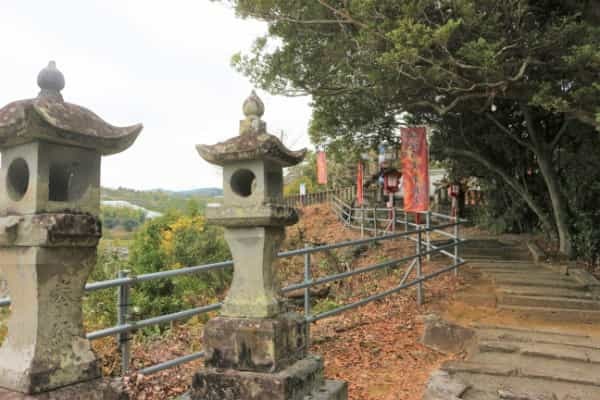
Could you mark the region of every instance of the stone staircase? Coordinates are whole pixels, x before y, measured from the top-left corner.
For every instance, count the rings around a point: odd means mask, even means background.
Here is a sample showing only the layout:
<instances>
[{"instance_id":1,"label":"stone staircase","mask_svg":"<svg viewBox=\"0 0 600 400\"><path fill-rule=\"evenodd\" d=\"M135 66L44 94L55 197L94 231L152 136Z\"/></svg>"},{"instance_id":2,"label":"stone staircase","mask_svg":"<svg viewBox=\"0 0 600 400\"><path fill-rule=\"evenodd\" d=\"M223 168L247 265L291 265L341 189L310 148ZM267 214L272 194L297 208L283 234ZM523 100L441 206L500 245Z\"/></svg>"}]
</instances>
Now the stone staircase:
<instances>
[{"instance_id":1,"label":"stone staircase","mask_svg":"<svg viewBox=\"0 0 600 400\"><path fill-rule=\"evenodd\" d=\"M461 256L468 260L471 271L478 273L491 284L497 312L518 315L517 324L496 325L474 322L469 324L475 335L463 359L447 362L431 376L423 400L600 400L600 337L594 325L600 318L600 305L597 280L582 271L557 270L531 262L525 243L517 241L483 240L471 240L464 249ZM530 317L544 322L546 328L540 329L529 323ZM574 324L585 327L575 331L569 329ZM591 334L586 334L587 325Z\"/></svg>"},{"instance_id":2,"label":"stone staircase","mask_svg":"<svg viewBox=\"0 0 600 400\"><path fill-rule=\"evenodd\" d=\"M572 271L568 274L562 273L557 269L538 265L532 261L525 243L506 243L496 240L472 240L465 248L462 256L468 260L471 268L481 273L493 283L498 308L530 313L549 319L580 321L600 321L600 283L592 276L582 271Z\"/></svg>"},{"instance_id":3,"label":"stone staircase","mask_svg":"<svg viewBox=\"0 0 600 400\"><path fill-rule=\"evenodd\" d=\"M600 399L600 341L584 335L579 335L511 328L488 326L475 326L477 341L476 348L465 361L452 361L443 365L441 369L432 376L425 399L430 400L496 400L500 399L513 400L595 400Z\"/></svg>"}]
</instances>

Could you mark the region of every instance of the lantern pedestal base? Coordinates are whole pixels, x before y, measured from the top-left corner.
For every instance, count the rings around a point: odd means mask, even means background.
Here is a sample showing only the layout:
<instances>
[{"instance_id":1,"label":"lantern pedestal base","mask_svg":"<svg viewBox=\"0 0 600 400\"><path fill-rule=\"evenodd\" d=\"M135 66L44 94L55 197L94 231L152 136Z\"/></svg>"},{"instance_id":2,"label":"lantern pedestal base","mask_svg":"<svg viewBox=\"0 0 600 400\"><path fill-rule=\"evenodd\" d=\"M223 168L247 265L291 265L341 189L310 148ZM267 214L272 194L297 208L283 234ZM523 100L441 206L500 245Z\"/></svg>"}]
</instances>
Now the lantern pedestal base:
<instances>
[{"instance_id":1,"label":"lantern pedestal base","mask_svg":"<svg viewBox=\"0 0 600 400\"><path fill-rule=\"evenodd\" d=\"M267 372L271 373L281 371L306 356L306 331L304 318L299 315L290 313L271 319L254 319L219 317L210 320L205 326L204 333L205 365L210 368L223 369L232 369L259 372Z\"/></svg>"},{"instance_id":2,"label":"lantern pedestal base","mask_svg":"<svg viewBox=\"0 0 600 400\"><path fill-rule=\"evenodd\" d=\"M194 374L191 391L182 399L193 400L302 400L308 399L315 400L347 400L347 386L345 382L323 381L323 362L319 357L309 356L276 373L267 373L207 368Z\"/></svg>"},{"instance_id":3,"label":"lantern pedestal base","mask_svg":"<svg viewBox=\"0 0 600 400\"><path fill-rule=\"evenodd\" d=\"M0 400L129 400L129 396L125 391L122 384L118 380L100 379L68 386L48 392L36 394L26 394L19 392L11 391L0 388Z\"/></svg>"}]
</instances>

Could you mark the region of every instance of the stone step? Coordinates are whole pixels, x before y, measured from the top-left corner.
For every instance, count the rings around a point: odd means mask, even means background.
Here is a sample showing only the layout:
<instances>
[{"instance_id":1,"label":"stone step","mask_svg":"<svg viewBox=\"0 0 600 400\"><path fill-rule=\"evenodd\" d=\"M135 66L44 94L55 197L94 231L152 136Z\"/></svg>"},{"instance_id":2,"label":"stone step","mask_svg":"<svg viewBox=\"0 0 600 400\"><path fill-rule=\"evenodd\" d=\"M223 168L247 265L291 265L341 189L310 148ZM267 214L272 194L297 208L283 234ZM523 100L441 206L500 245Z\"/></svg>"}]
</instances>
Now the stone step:
<instances>
[{"instance_id":1,"label":"stone step","mask_svg":"<svg viewBox=\"0 0 600 400\"><path fill-rule=\"evenodd\" d=\"M594 386L584 385L575 385L570 383L542 380L535 378L528 378L516 376L498 376L475 373L461 372L451 374L452 379L458 383L464 385L468 385L469 389L458 399L463 400L504 400L595 400L600 399L600 388Z\"/></svg>"},{"instance_id":2,"label":"stone step","mask_svg":"<svg viewBox=\"0 0 600 400\"><path fill-rule=\"evenodd\" d=\"M542 271L546 272L550 270L525 260L516 260L508 261L504 260L500 261L496 260L497 261L492 260L480 261L469 259L468 261L469 265L471 265L476 268L483 269L496 269L505 270L522 269Z\"/></svg>"},{"instance_id":3,"label":"stone step","mask_svg":"<svg viewBox=\"0 0 600 400\"><path fill-rule=\"evenodd\" d=\"M557 344L592 349L596 349L600 350L600 339L596 339L586 335L572 334L567 334L560 332L547 331L500 327L487 325L473 324L471 327L476 330L478 338L483 341L505 341L523 343Z\"/></svg>"},{"instance_id":4,"label":"stone step","mask_svg":"<svg viewBox=\"0 0 600 400\"><path fill-rule=\"evenodd\" d=\"M529 260L509 260L487 259L480 259L469 257L463 256L462 254L458 254L462 257L467 261L468 265L473 267L482 269L487 268L517 268L532 267L541 268L534 264Z\"/></svg>"},{"instance_id":5,"label":"stone step","mask_svg":"<svg viewBox=\"0 0 600 400\"><path fill-rule=\"evenodd\" d=\"M516 376L527 378L547 380L551 382L560 382L574 384L594 386L600 388L600 365L579 362L543 359L509 353L480 353L475 355L472 361L452 361L443 365L442 369L449 373L457 373L462 372L467 373L507 377Z\"/></svg>"},{"instance_id":6,"label":"stone step","mask_svg":"<svg viewBox=\"0 0 600 400\"><path fill-rule=\"evenodd\" d=\"M594 310L569 309L563 308L539 307L509 305L499 304L497 308L501 309L514 311L522 313L534 315L540 318L543 318L549 321L576 322L583 323L600 322L600 311Z\"/></svg>"},{"instance_id":7,"label":"stone step","mask_svg":"<svg viewBox=\"0 0 600 400\"><path fill-rule=\"evenodd\" d=\"M518 268L524 268L542 270L547 270L540 266L533 263L529 260L500 260L494 259L484 260L480 260L469 258L467 260L469 264L477 268L507 269Z\"/></svg>"},{"instance_id":8,"label":"stone step","mask_svg":"<svg viewBox=\"0 0 600 400\"><path fill-rule=\"evenodd\" d=\"M480 270L483 273L488 274L492 276L496 276L500 278L504 277L508 277L513 274L522 277L523 275L530 276L531 278L554 279L563 277L561 275L551 271L541 270L533 268L488 268ZM578 282L574 280L569 278L568 280L572 282Z\"/></svg>"},{"instance_id":9,"label":"stone step","mask_svg":"<svg viewBox=\"0 0 600 400\"><path fill-rule=\"evenodd\" d=\"M583 347L560 344L509 341L481 340L478 345L480 353L508 353L554 360L571 361L587 363L600 364L600 349L592 349Z\"/></svg>"},{"instance_id":10,"label":"stone step","mask_svg":"<svg viewBox=\"0 0 600 400\"><path fill-rule=\"evenodd\" d=\"M493 278L494 283L498 285L521 286L546 287L557 288L580 290L585 290L586 286L571 279L559 276L551 278L542 277L538 278L525 274L516 274L516 273L509 276L497 276Z\"/></svg>"},{"instance_id":11,"label":"stone step","mask_svg":"<svg viewBox=\"0 0 600 400\"><path fill-rule=\"evenodd\" d=\"M570 360L556 359L527 355L516 353L485 352L474 355L470 363L474 363L482 365L493 365L499 369L503 368L510 371L507 375L521 376L531 378L543 379L551 381L557 381L576 384L591 385L600 387L600 364Z\"/></svg>"},{"instance_id":12,"label":"stone step","mask_svg":"<svg viewBox=\"0 0 600 400\"><path fill-rule=\"evenodd\" d=\"M533 296L543 296L558 297L578 299L586 299L590 300L594 299L594 295L590 292L579 290L560 288L543 287L523 286L503 286L498 289L499 295L510 295Z\"/></svg>"},{"instance_id":13,"label":"stone step","mask_svg":"<svg viewBox=\"0 0 600 400\"><path fill-rule=\"evenodd\" d=\"M503 294L499 300L499 305L501 305L535 307L542 307L564 309L591 310L600 311L600 302L593 300L576 299L560 297L540 296L533 296L517 295Z\"/></svg>"},{"instance_id":14,"label":"stone step","mask_svg":"<svg viewBox=\"0 0 600 400\"><path fill-rule=\"evenodd\" d=\"M531 260L527 257L519 256L497 255L486 255L463 252L459 252L459 256L463 258L468 261L475 262L485 262L508 263L518 262L527 263L531 263Z\"/></svg>"}]
</instances>

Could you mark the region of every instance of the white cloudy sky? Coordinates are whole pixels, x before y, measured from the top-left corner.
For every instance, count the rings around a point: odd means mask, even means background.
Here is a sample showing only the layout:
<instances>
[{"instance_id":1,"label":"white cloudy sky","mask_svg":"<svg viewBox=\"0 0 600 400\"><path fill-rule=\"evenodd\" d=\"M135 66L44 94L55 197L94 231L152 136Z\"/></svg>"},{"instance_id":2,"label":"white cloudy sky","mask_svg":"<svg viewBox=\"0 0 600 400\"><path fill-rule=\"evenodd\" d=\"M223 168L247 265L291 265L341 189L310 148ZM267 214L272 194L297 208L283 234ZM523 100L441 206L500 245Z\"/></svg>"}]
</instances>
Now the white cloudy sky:
<instances>
[{"instance_id":1,"label":"white cloudy sky","mask_svg":"<svg viewBox=\"0 0 600 400\"><path fill-rule=\"evenodd\" d=\"M222 185L219 170L200 159L195 150L195 144L221 141L236 134L241 115L241 104L252 88L248 80L230 67L230 57L236 52L249 49L253 39L266 31L265 24L254 21L237 19L232 10L221 4L205 0L108 0L86 1L60 0L47 1L29 0L10 1L2 0L0 4L0 31L2 54L0 61L0 107L14 100L37 96L36 75L51 60L55 60L66 78L67 85L63 93L65 100L89 108L113 125L127 125L142 122L145 127L137 142L124 153L103 159L102 184L111 187L123 186L139 189L162 188L175 190ZM295 148L309 145L306 131L310 115L309 98L274 97L258 92L266 105L265 120L271 133L285 132L285 142Z\"/></svg>"}]
</instances>

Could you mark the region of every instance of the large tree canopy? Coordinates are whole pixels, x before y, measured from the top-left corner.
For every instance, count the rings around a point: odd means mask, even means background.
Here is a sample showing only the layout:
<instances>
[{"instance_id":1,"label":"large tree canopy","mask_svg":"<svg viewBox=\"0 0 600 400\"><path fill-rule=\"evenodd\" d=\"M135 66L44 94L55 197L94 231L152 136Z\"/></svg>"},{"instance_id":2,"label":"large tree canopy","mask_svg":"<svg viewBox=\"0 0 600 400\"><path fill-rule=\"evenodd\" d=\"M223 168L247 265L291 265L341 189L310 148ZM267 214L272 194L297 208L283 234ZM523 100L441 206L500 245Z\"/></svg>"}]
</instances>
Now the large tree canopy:
<instances>
[{"instance_id":1,"label":"large tree canopy","mask_svg":"<svg viewBox=\"0 0 600 400\"><path fill-rule=\"evenodd\" d=\"M252 53L234 55L233 64L264 90L285 95L312 95L314 110L310 133L313 141L334 147L371 144L381 139L390 139L407 112L413 120L440 124L448 134L459 134L458 125L452 119L461 118L464 124L471 124L469 144L480 142L480 147L457 148L448 140L447 153L457 157L467 157L492 170L532 208L546 230L557 230L563 252L572 253L567 196L561 188L560 174L554 164L557 146L565 134L586 126L590 129L600 126L600 7L592 0L318 0L230 0L240 16L258 18L269 22L268 35L257 39ZM550 206L542 207L516 182L511 170L494 161L499 156L480 148L494 142L501 143L505 149L516 145L522 154L536 164ZM484 136L482 130L486 130L487 140L474 140L477 135Z\"/></svg>"},{"instance_id":2,"label":"large tree canopy","mask_svg":"<svg viewBox=\"0 0 600 400\"><path fill-rule=\"evenodd\" d=\"M487 109L498 99L518 100L594 125L600 111L600 26L599 7L595 1L534 0L408 0L325 0L299 1L277 0L233 0L240 16L260 18L269 22L269 34L256 40L253 53L234 57L234 64L263 88L271 92L290 95L311 94L320 113L334 112L339 119L357 127L392 118L401 111L418 112L433 110L442 115L456 108ZM363 111L371 116L367 122L360 119ZM338 100L324 100L333 94Z\"/></svg>"}]
</instances>

